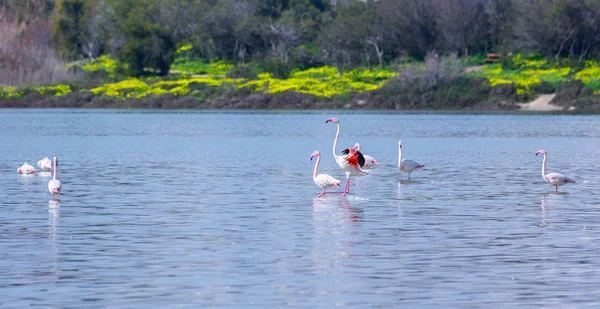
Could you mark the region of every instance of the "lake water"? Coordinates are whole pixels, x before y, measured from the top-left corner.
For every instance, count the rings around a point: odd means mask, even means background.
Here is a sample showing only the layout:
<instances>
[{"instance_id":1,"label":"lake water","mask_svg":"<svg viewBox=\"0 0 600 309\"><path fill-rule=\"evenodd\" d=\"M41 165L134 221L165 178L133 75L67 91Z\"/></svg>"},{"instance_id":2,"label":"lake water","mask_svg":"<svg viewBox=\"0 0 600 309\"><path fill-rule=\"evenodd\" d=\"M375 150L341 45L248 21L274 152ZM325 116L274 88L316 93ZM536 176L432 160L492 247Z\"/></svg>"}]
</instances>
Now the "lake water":
<instances>
[{"instance_id":1,"label":"lake water","mask_svg":"<svg viewBox=\"0 0 600 309\"><path fill-rule=\"evenodd\" d=\"M316 112L251 112L149 111L24 109L0 111L0 308L263 308L367 308L598 308L600 279L600 116L515 115ZM321 172L343 179L331 155L336 126L324 122L329 117L339 117L342 130L338 152L360 141L363 152L382 162L369 176L352 178L351 194L344 200L339 194L315 199L320 190L312 181L313 162L308 158L315 149L322 152ZM59 177L64 191L54 203L46 187L50 177L22 177L15 171L25 160L34 165L44 157L59 156ZM567 174L578 181L560 188L558 195L541 177L542 157L533 155L540 149L548 150L548 170ZM426 168L412 173L410 183L404 181L408 175L397 170L397 141L403 140L404 157L420 161Z\"/></svg>"}]
</instances>

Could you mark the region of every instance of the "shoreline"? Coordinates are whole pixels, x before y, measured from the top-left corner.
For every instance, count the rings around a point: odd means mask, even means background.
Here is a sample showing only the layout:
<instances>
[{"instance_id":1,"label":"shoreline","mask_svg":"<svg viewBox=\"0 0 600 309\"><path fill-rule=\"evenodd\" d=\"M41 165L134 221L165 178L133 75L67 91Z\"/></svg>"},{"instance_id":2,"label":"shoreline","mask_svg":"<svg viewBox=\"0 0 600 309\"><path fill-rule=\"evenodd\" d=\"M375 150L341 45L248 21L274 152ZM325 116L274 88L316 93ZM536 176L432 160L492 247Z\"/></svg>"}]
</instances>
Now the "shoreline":
<instances>
[{"instance_id":1,"label":"shoreline","mask_svg":"<svg viewBox=\"0 0 600 309\"><path fill-rule=\"evenodd\" d=\"M278 112L293 113L329 111L333 111L341 113L349 113L358 112L378 114L385 113L396 114L394 113L417 114L448 114L499 115L593 115L600 114L600 111L555 110L511 109L475 109L471 108L455 109L396 109L374 108L329 108L325 107L319 108L231 108L224 107L220 108L207 107L197 108L185 108L187 107L175 108L141 107L113 106L105 106L101 107L95 106L76 107L64 106L3 106L0 102L0 112L12 110L22 110L26 109L33 110L72 110L91 111L95 110L100 111L126 111L171 112L175 113L188 111L195 112L215 112L213 113L225 112L229 113L234 112L246 113L251 112L261 113L262 112Z\"/></svg>"},{"instance_id":2,"label":"shoreline","mask_svg":"<svg viewBox=\"0 0 600 309\"><path fill-rule=\"evenodd\" d=\"M0 99L0 109L7 108L65 108L88 109L159 110L270 110L321 110L362 111L445 112L470 113L514 113L525 114L529 113L552 114L595 114L600 113L600 109L579 109L570 105L562 106L549 103L556 98L556 94L546 94L537 96L534 100L526 103L501 101L483 102L464 104L457 102L443 102L439 103L423 100L417 104L411 103L402 103L391 97L383 97L374 93L356 93L350 96L341 98L323 98L292 92L281 93L276 95L261 93L246 95L216 96L202 101L190 96L181 96L165 95L134 99L121 100L104 96L95 96L89 93L74 92L63 96L44 96L34 95L17 99Z\"/></svg>"}]
</instances>

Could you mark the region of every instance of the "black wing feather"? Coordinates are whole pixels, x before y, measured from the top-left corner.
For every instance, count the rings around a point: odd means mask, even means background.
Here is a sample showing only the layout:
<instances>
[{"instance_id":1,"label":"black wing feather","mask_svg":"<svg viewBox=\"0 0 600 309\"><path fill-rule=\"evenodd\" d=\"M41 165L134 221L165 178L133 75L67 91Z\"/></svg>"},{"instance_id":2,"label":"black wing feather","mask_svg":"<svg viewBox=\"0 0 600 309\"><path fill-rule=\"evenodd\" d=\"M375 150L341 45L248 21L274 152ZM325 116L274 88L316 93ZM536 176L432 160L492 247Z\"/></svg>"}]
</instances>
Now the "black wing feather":
<instances>
[{"instance_id":1,"label":"black wing feather","mask_svg":"<svg viewBox=\"0 0 600 309\"><path fill-rule=\"evenodd\" d=\"M363 167L365 163L365 159L361 152L357 150L358 162L361 168Z\"/></svg>"}]
</instances>

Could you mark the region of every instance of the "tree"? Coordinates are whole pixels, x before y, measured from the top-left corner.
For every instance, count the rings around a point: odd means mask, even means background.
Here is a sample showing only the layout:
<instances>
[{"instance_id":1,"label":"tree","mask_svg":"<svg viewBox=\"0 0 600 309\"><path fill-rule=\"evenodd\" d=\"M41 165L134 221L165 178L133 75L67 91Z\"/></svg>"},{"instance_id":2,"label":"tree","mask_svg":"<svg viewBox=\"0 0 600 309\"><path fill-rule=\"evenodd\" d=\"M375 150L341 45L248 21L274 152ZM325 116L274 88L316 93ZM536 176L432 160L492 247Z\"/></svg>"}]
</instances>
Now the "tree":
<instances>
[{"instance_id":1,"label":"tree","mask_svg":"<svg viewBox=\"0 0 600 309\"><path fill-rule=\"evenodd\" d=\"M146 68L157 70L160 75L167 75L174 58L176 47L173 33L170 27L172 23L166 17L164 13L164 8L170 4L168 1L162 2L155 0L134 0L125 2L116 1L114 6L116 19L121 21L122 32L125 42L122 47L117 53L123 60L129 64L129 73L136 76L143 74Z\"/></svg>"},{"instance_id":2,"label":"tree","mask_svg":"<svg viewBox=\"0 0 600 309\"><path fill-rule=\"evenodd\" d=\"M65 65L54 51L50 40L51 26L45 14L39 14L46 11L43 7L25 7L21 12L17 6L8 8L4 2L0 9L0 68L0 84L19 86L35 84L51 84L67 80L69 76L65 69ZM24 1L21 3L42 5L40 1Z\"/></svg>"},{"instance_id":3,"label":"tree","mask_svg":"<svg viewBox=\"0 0 600 309\"><path fill-rule=\"evenodd\" d=\"M443 40L437 44L442 50L455 53L460 56L469 56L469 50L479 53L486 51L488 44L488 19L484 4L480 1L474 0L438 0L436 3L438 24Z\"/></svg>"},{"instance_id":4,"label":"tree","mask_svg":"<svg viewBox=\"0 0 600 309\"><path fill-rule=\"evenodd\" d=\"M533 1L520 3L519 8L519 35L518 39L525 48L540 51L547 55L553 55L557 60L562 56L573 57L578 56L581 61L587 55L597 50L600 41L598 36L600 12L600 5L597 1L589 0L575 0L571 1L561 0L531 0Z\"/></svg>"},{"instance_id":5,"label":"tree","mask_svg":"<svg viewBox=\"0 0 600 309\"><path fill-rule=\"evenodd\" d=\"M55 5L55 0L0 0L0 8L6 11L9 15L17 17L17 20L28 23L30 21L36 19L47 19L52 13L54 9Z\"/></svg>"},{"instance_id":6,"label":"tree","mask_svg":"<svg viewBox=\"0 0 600 309\"><path fill-rule=\"evenodd\" d=\"M320 48L322 56L325 62L335 66L338 71L338 75L341 76L346 68L361 62L363 56L367 45L366 39L368 35L368 30L362 19L362 15L366 8L366 3L359 1L353 0L344 5L338 4L335 11L335 18L325 25L318 38L318 44Z\"/></svg>"},{"instance_id":7,"label":"tree","mask_svg":"<svg viewBox=\"0 0 600 309\"><path fill-rule=\"evenodd\" d=\"M491 49L497 51L510 48L509 44L513 38L513 30L515 27L516 15L515 5L513 4L513 0L490 0L486 8L489 19L489 38L491 45Z\"/></svg>"},{"instance_id":8,"label":"tree","mask_svg":"<svg viewBox=\"0 0 600 309\"><path fill-rule=\"evenodd\" d=\"M436 17L434 0L378 0L381 16L386 19L394 47L396 49L395 54L402 54L405 52L419 59L423 59L428 52L436 49L437 41L440 36Z\"/></svg>"}]
</instances>

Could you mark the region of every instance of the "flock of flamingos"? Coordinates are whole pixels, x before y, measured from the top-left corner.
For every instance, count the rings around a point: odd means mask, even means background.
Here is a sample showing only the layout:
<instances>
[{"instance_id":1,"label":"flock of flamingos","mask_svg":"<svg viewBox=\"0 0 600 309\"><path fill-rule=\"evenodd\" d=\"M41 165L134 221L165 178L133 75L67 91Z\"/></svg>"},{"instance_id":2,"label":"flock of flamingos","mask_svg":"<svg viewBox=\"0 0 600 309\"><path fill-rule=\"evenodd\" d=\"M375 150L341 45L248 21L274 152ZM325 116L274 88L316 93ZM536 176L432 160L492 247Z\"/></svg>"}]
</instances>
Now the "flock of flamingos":
<instances>
[{"instance_id":1,"label":"flock of flamingos","mask_svg":"<svg viewBox=\"0 0 600 309\"><path fill-rule=\"evenodd\" d=\"M38 166L41 170L39 174L41 176L50 176L53 171L53 179L49 181L48 185L48 189L54 199L55 195L60 194L61 188L61 184L57 177L57 172L58 162L57 157L53 157L53 164L47 157L37 162ZM32 176L36 174L36 169L32 166L25 162L22 166L17 169L17 174L28 176Z\"/></svg>"},{"instance_id":2,"label":"flock of flamingos","mask_svg":"<svg viewBox=\"0 0 600 309\"><path fill-rule=\"evenodd\" d=\"M327 194L341 193L344 198L350 191L350 177L369 174L366 170L374 167L379 164L374 158L368 155L363 155L360 151L360 146L357 142L352 148L347 148L342 151L342 155L338 155L336 150L340 132L340 121L336 118L327 118L326 123L332 122L337 124L337 131L333 145L333 157L340 168L344 170L346 177L345 186L343 192L326 192L328 188L341 186L342 181L335 178L327 174L318 174L318 169L321 158L319 151L314 151L310 157L311 161L316 155L317 159L313 174L313 180L316 185L323 190L317 197L320 197ZM53 171L53 179L48 182L48 189L54 199L55 195L60 194L61 190L61 184L57 177L58 160L55 156L52 163L47 157L42 160L38 161L38 167L41 169L40 176L49 176ZM546 173L547 152L544 150L538 150L535 155L543 154L542 173L543 179L549 184L556 187L556 192L558 192L558 187L570 183L575 183L575 180L563 174L557 173ZM408 173L408 180L410 180L410 173L425 166L413 160L402 158L402 141L398 141L398 146L399 153L398 162L398 170ZM36 169L27 163L25 163L16 170L18 174L29 176L36 174Z\"/></svg>"},{"instance_id":3,"label":"flock of flamingos","mask_svg":"<svg viewBox=\"0 0 600 309\"><path fill-rule=\"evenodd\" d=\"M368 155L363 155L360 151L360 146L357 142L352 148L345 148L341 153L343 155L338 155L336 150L340 132L340 121L336 118L327 118L326 123L332 122L337 124L337 131L333 145L333 157L340 168L344 170L346 177L345 189L341 192L327 192L326 190L332 187L339 187L343 182L327 174L318 174L318 169L321 158L319 151L314 151L310 157L311 161L316 155L317 159L313 174L313 180L316 185L323 190L317 197L318 198L326 194L339 193L344 197L350 192L350 176L360 176L370 173L366 170L374 167L379 164L374 158ZM545 181L556 188L556 192L558 192L558 187L570 183L575 183L575 180L563 174L557 173L546 173L547 152L544 150L538 150L535 155L544 154L542 166L542 176ZM410 173L425 166L413 160L402 158L402 141L398 141L398 148L399 152L398 161L398 170L408 173L408 180L410 180Z\"/></svg>"}]
</instances>

